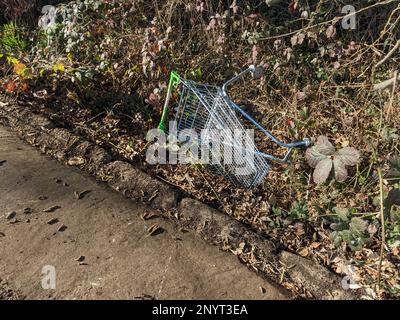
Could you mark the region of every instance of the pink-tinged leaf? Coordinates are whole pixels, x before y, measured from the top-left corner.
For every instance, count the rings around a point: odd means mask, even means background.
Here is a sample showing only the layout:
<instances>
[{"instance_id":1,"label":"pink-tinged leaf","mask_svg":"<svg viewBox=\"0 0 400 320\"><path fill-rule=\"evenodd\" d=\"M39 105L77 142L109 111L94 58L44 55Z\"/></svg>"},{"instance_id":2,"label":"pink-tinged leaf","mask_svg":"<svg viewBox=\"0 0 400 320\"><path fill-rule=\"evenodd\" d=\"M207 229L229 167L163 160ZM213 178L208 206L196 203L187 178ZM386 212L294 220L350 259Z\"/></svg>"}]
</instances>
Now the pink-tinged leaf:
<instances>
[{"instance_id":1,"label":"pink-tinged leaf","mask_svg":"<svg viewBox=\"0 0 400 320\"><path fill-rule=\"evenodd\" d=\"M376 226L375 225L371 223L371 224L368 225L367 230L370 235L371 235L375 234L378 230Z\"/></svg>"},{"instance_id":2,"label":"pink-tinged leaf","mask_svg":"<svg viewBox=\"0 0 400 320\"><path fill-rule=\"evenodd\" d=\"M320 153L316 147L314 146L312 147L307 149L306 152L305 157L306 155L306 159L310 167L315 168L319 162L327 158L327 156Z\"/></svg>"},{"instance_id":3,"label":"pink-tinged leaf","mask_svg":"<svg viewBox=\"0 0 400 320\"><path fill-rule=\"evenodd\" d=\"M342 182L346 180L348 176L348 172L344 163L340 158L334 157L333 161L335 176L335 178L338 182Z\"/></svg>"},{"instance_id":4,"label":"pink-tinged leaf","mask_svg":"<svg viewBox=\"0 0 400 320\"><path fill-rule=\"evenodd\" d=\"M291 44L293 48L298 42L298 37L299 36L295 35L291 38L290 42L291 40Z\"/></svg>"},{"instance_id":5,"label":"pink-tinged leaf","mask_svg":"<svg viewBox=\"0 0 400 320\"><path fill-rule=\"evenodd\" d=\"M149 97L146 100L145 98L145 102L153 106L154 107L159 107L160 105L159 99L157 95L153 93L150 93Z\"/></svg>"},{"instance_id":6,"label":"pink-tinged leaf","mask_svg":"<svg viewBox=\"0 0 400 320\"><path fill-rule=\"evenodd\" d=\"M321 136L323 135L319 136L315 145L320 153L325 155L328 156L333 155L335 151L335 147L330 143L328 138L325 136Z\"/></svg>"},{"instance_id":7,"label":"pink-tinged leaf","mask_svg":"<svg viewBox=\"0 0 400 320\"><path fill-rule=\"evenodd\" d=\"M316 184L320 184L325 182L327 179L329 175L332 168L332 161L329 157L318 162L317 166L315 168L313 175L313 179Z\"/></svg>"},{"instance_id":8,"label":"pink-tinged leaf","mask_svg":"<svg viewBox=\"0 0 400 320\"><path fill-rule=\"evenodd\" d=\"M301 91L300 91L296 93L296 97L298 101L301 101L307 98L307 94Z\"/></svg>"},{"instance_id":9,"label":"pink-tinged leaf","mask_svg":"<svg viewBox=\"0 0 400 320\"><path fill-rule=\"evenodd\" d=\"M338 158L347 166L353 166L357 164L360 155L358 150L352 147L346 147L342 149L341 149L336 153L334 157L337 158Z\"/></svg>"},{"instance_id":10,"label":"pink-tinged leaf","mask_svg":"<svg viewBox=\"0 0 400 320\"><path fill-rule=\"evenodd\" d=\"M300 45L304 42L305 36L305 34L303 33L299 33L298 36L298 44Z\"/></svg>"},{"instance_id":11,"label":"pink-tinged leaf","mask_svg":"<svg viewBox=\"0 0 400 320\"><path fill-rule=\"evenodd\" d=\"M332 25L328 27L326 31L326 35L329 39L334 37L336 34L336 29L334 25Z\"/></svg>"},{"instance_id":12,"label":"pink-tinged leaf","mask_svg":"<svg viewBox=\"0 0 400 320\"><path fill-rule=\"evenodd\" d=\"M296 1L292 1L289 5L288 9L291 14L295 14L296 10Z\"/></svg>"},{"instance_id":13,"label":"pink-tinged leaf","mask_svg":"<svg viewBox=\"0 0 400 320\"><path fill-rule=\"evenodd\" d=\"M319 136L315 145L310 148L307 149L306 154L306 158L309 165L313 168L315 168L319 162L334 154L335 150L334 146L331 144L326 136Z\"/></svg>"}]
</instances>

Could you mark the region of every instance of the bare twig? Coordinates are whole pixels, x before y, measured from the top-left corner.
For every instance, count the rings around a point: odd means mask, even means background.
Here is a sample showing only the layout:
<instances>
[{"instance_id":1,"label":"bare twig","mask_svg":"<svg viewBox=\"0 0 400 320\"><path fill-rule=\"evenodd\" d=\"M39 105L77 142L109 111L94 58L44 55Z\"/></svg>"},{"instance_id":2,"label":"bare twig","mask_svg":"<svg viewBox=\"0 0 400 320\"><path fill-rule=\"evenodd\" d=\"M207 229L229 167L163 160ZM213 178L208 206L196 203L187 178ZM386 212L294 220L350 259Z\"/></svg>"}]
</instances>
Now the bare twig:
<instances>
[{"instance_id":1,"label":"bare twig","mask_svg":"<svg viewBox=\"0 0 400 320\"><path fill-rule=\"evenodd\" d=\"M397 77L395 76L390 79L384 81L380 83L374 85L373 88L374 91L381 90L383 90L390 87L398 80L400 80L400 73L397 71L394 73L397 74Z\"/></svg>"},{"instance_id":2,"label":"bare twig","mask_svg":"<svg viewBox=\"0 0 400 320\"><path fill-rule=\"evenodd\" d=\"M290 36L296 34L301 31L306 31L313 28L321 26L326 25L339 21L348 15L345 15L341 17L336 17L330 20L319 23L305 27L306 28L299 29L294 31L279 35L262 38L258 39L261 40L265 40L278 39L283 37ZM388 0L386 1L378 2L374 4L361 9L353 13L352 14L352 15L356 15L362 12L366 11L375 7L389 4L397 0Z\"/></svg>"},{"instance_id":3,"label":"bare twig","mask_svg":"<svg viewBox=\"0 0 400 320\"><path fill-rule=\"evenodd\" d=\"M398 40L396 44L394 46L383 59L382 59L375 65L375 69L376 68L385 63L396 51L400 46L400 40Z\"/></svg>"},{"instance_id":4,"label":"bare twig","mask_svg":"<svg viewBox=\"0 0 400 320\"><path fill-rule=\"evenodd\" d=\"M392 108L395 95L396 91L396 87L398 74L398 71L395 71L394 74L394 81L393 83L391 95L389 103L386 114L386 119L388 119L391 113Z\"/></svg>"},{"instance_id":5,"label":"bare twig","mask_svg":"<svg viewBox=\"0 0 400 320\"><path fill-rule=\"evenodd\" d=\"M381 243L378 270L378 271L377 294L380 295L381 289L381 269L383 257L385 242L385 223L384 214L383 193L383 182L381 170L379 167L378 172L380 187L380 208L381 228Z\"/></svg>"}]
</instances>

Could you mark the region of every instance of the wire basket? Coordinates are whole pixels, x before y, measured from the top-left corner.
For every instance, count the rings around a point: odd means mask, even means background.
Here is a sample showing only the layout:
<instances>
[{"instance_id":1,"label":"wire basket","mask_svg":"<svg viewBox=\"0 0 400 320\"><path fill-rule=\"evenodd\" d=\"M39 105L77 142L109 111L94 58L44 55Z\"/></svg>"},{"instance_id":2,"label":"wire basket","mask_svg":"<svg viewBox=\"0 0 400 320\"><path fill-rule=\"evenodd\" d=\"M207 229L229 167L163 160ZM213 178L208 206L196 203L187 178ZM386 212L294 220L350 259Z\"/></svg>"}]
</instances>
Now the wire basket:
<instances>
[{"instance_id":1,"label":"wire basket","mask_svg":"<svg viewBox=\"0 0 400 320\"><path fill-rule=\"evenodd\" d=\"M178 94L174 97L177 101L177 106L172 108L173 118L172 127L168 130L179 133L193 131L199 138L196 143L200 148L203 158L209 159L208 166L212 171L223 176L236 185L246 188L252 188L259 184L267 174L269 170L268 160L283 162L289 162L288 158L293 148L298 147L306 147L310 145L310 140L306 139L286 144L280 141L231 100L226 90L230 84L249 73L256 75L259 71L252 65L227 82L221 87L201 84L181 78L176 72L172 72L168 87L168 91L159 128L167 133L166 123L169 116L169 104L174 91ZM259 151L254 141L254 137L248 129L258 129L279 146L289 149L282 159L260 151ZM244 126L247 122L252 126ZM242 121L242 117L247 121Z\"/></svg>"}]
</instances>

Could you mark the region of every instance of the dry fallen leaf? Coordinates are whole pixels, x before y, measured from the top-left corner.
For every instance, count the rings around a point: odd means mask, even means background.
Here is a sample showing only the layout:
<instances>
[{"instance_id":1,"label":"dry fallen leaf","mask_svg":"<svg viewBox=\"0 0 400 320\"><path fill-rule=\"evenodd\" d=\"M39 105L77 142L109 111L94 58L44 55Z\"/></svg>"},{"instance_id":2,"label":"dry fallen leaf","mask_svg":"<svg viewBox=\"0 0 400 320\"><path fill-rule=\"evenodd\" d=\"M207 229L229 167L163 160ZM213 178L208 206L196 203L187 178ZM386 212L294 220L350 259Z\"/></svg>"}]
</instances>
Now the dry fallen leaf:
<instances>
[{"instance_id":1,"label":"dry fallen leaf","mask_svg":"<svg viewBox=\"0 0 400 320\"><path fill-rule=\"evenodd\" d=\"M239 255L243 253L246 245L245 242L241 242L238 247L238 248L234 250L230 250L236 255Z\"/></svg>"},{"instance_id":2,"label":"dry fallen leaf","mask_svg":"<svg viewBox=\"0 0 400 320\"><path fill-rule=\"evenodd\" d=\"M295 229L295 232L297 236L303 236L301 235L305 234L304 223L300 222L296 222L294 225Z\"/></svg>"},{"instance_id":3,"label":"dry fallen leaf","mask_svg":"<svg viewBox=\"0 0 400 320\"><path fill-rule=\"evenodd\" d=\"M268 202L270 205L271 206L275 206L277 202L277 200L274 194L271 194L271 195L268 200Z\"/></svg>"},{"instance_id":4,"label":"dry fallen leaf","mask_svg":"<svg viewBox=\"0 0 400 320\"><path fill-rule=\"evenodd\" d=\"M12 219L16 216L16 212L14 211L7 213L5 216L7 220L11 220Z\"/></svg>"},{"instance_id":5,"label":"dry fallen leaf","mask_svg":"<svg viewBox=\"0 0 400 320\"><path fill-rule=\"evenodd\" d=\"M7 92L12 93L16 90L17 85L12 81L10 81L3 84L3 87Z\"/></svg>"},{"instance_id":6,"label":"dry fallen leaf","mask_svg":"<svg viewBox=\"0 0 400 320\"><path fill-rule=\"evenodd\" d=\"M67 162L68 165L72 166L76 166L83 165L85 163L85 159L81 157L71 157Z\"/></svg>"},{"instance_id":7,"label":"dry fallen leaf","mask_svg":"<svg viewBox=\"0 0 400 320\"><path fill-rule=\"evenodd\" d=\"M57 230L58 232L62 232L66 230L67 228L67 226L66 226L63 224L59 226Z\"/></svg>"},{"instance_id":8,"label":"dry fallen leaf","mask_svg":"<svg viewBox=\"0 0 400 320\"><path fill-rule=\"evenodd\" d=\"M142 214L141 217L144 220L149 220L155 217L157 217L159 216L151 212L146 212Z\"/></svg>"},{"instance_id":9,"label":"dry fallen leaf","mask_svg":"<svg viewBox=\"0 0 400 320\"><path fill-rule=\"evenodd\" d=\"M78 261L76 262L83 262L85 260L85 256L82 255L80 256L74 260Z\"/></svg>"},{"instance_id":10,"label":"dry fallen leaf","mask_svg":"<svg viewBox=\"0 0 400 320\"><path fill-rule=\"evenodd\" d=\"M309 251L308 248L305 248L301 249L298 253L300 256L305 257L309 255Z\"/></svg>"},{"instance_id":11,"label":"dry fallen leaf","mask_svg":"<svg viewBox=\"0 0 400 320\"><path fill-rule=\"evenodd\" d=\"M331 25L327 28L326 33L327 38L331 39L332 38L336 35L336 29L334 25Z\"/></svg>"},{"instance_id":12,"label":"dry fallen leaf","mask_svg":"<svg viewBox=\"0 0 400 320\"><path fill-rule=\"evenodd\" d=\"M56 205L57 206L53 206L43 210L43 212L48 212L46 213L51 212L57 211L56 210L61 208L60 206Z\"/></svg>"},{"instance_id":13,"label":"dry fallen leaf","mask_svg":"<svg viewBox=\"0 0 400 320\"><path fill-rule=\"evenodd\" d=\"M34 210L28 207L24 209L23 213L26 214L31 214L33 211Z\"/></svg>"},{"instance_id":14,"label":"dry fallen leaf","mask_svg":"<svg viewBox=\"0 0 400 320\"><path fill-rule=\"evenodd\" d=\"M59 222L60 221L56 218L53 218L49 220L48 219L47 224L52 225Z\"/></svg>"},{"instance_id":15,"label":"dry fallen leaf","mask_svg":"<svg viewBox=\"0 0 400 320\"><path fill-rule=\"evenodd\" d=\"M164 229L159 225L158 224L154 224L147 229L148 235L148 236L152 236L157 235L161 233L163 233Z\"/></svg>"},{"instance_id":16,"label":"dry fallen leaf","mask_svg":"<svg viewBox=\"0 0 400 320\"><path fill-rule=\"evenodd\" d=\"M41 99L45 99L47 96L48 95L47 90L41 90L39 91L33 92L33 96L36 98Z\"/></svg>"},{"instance_id":17,"label":"dry fallen leaf","mask_svg":"<svg viewBox=\"0 0 400 320\"><path fill-rule=\"evenodd\" d=\"M90 190L86 190L81 192L75 191L74 190L74 194L75 198L79 200L83 198L85 194L87 194L91 192Z\"/></svg>"},{"instance_id":18,"label":"dry fallen leaf","mask_svg":"<svg viewBox=\"0 0 400 320\"><path fill-rule=\"evenodd\" d=\"M321 243L317 242L312 242L309 247L313 249L315 249L321 246Z\"/></svg>"},{"instance_id":19,"label":"dry fallen leaf","mask_svg":"<svg viewBox=\"0 0 400 320\"><path fill-rule=\"evenodd\" d=\"M152 195L148 198L148 203L151 203L157 196L159 192L158 190L155 190Z\"/></svg>"}]
</instances>

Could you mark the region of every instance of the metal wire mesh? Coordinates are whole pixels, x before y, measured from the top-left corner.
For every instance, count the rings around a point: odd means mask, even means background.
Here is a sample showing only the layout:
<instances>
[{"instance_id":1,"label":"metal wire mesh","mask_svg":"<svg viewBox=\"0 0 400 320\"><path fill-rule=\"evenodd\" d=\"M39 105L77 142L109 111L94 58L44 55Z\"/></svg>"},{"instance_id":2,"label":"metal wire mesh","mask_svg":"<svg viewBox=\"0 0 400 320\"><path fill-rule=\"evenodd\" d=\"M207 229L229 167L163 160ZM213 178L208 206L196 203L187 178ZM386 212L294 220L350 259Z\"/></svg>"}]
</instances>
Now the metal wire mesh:
<instances>
[{"instance_id":1,"label":"metal wire mesh","mask_svg":"<svg viewBox=\"0 0 400 320\"><path fill-rule=\"evenodd\" d=\"M199 143L204 157L204 152L209 154L211 162L209 168L214 172L224 176L232 182L243 187L248 188L255 186L265 177L269 170L269 166L266 159L259 153L250 134L246 130L236 114L233 102L223 95L220 88L214 86L198 84L192 81L181 80L181 87L179 103L176 109L175 122L177 127L175 128L178 132L187 129L194 130L201 138Z\"/></svg>"}]
</instances>

